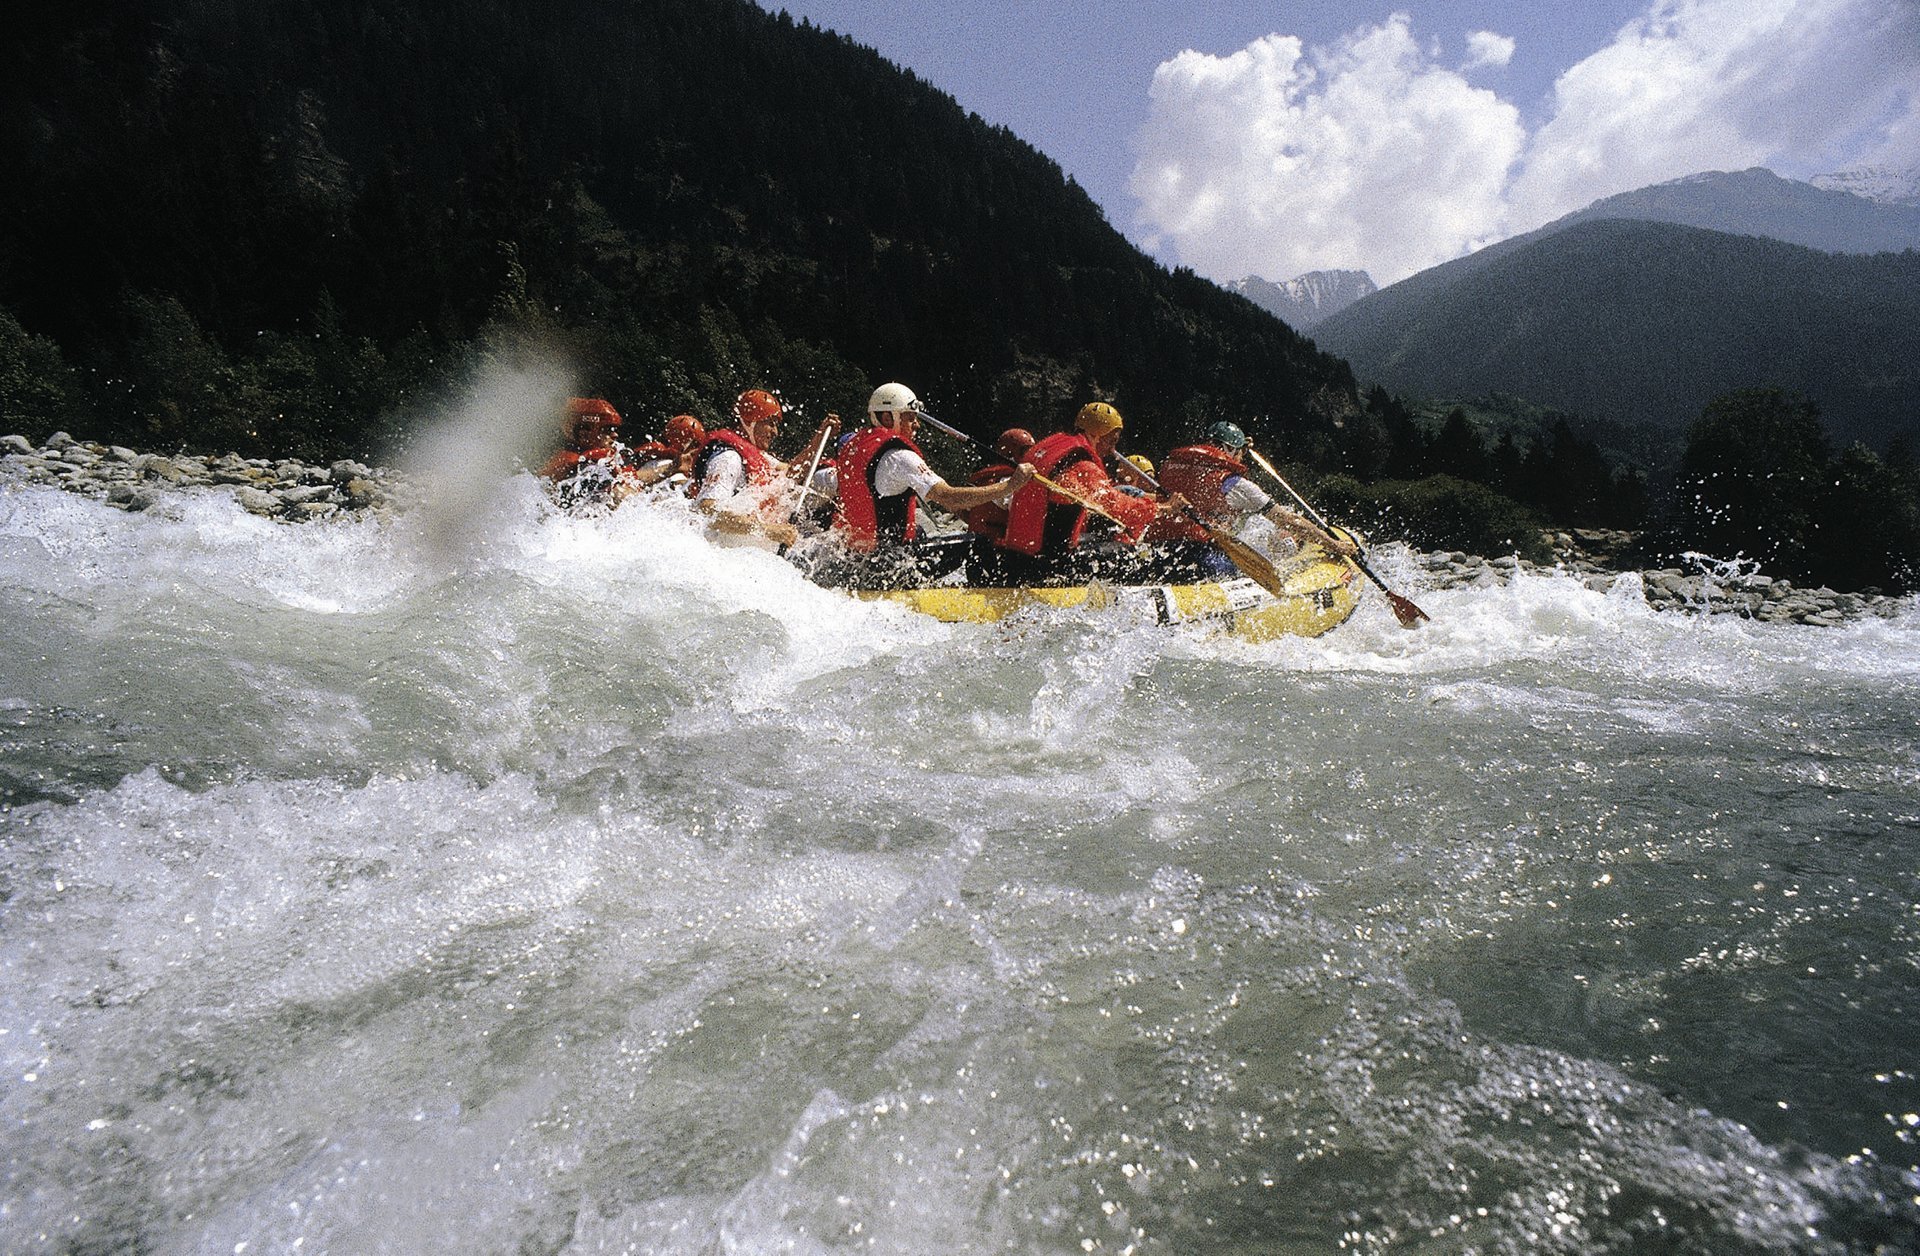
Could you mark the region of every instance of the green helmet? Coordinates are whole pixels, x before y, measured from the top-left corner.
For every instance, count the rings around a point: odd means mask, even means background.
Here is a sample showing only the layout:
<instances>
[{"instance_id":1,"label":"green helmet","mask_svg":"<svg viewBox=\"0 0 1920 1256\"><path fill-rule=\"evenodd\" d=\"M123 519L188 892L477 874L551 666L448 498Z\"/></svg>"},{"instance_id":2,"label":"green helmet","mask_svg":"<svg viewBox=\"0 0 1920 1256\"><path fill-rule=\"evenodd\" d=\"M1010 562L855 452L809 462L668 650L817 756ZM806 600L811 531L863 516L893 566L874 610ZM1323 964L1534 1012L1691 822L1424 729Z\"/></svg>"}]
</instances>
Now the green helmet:
<instances>
[{"instance_id":1,"label":"green helmet","mask_svg":"<svg viewBox=\"0 0 1920 1256\"><path fill-rule=\"evenodd\" d=\"M1211 425L1206 434L1208 442L1218 447L1230 450L1237 450L1245 447L1248 442L1244 431L1238 426L1230 422L1220 421Z\"/></svg>"}]
</instances>

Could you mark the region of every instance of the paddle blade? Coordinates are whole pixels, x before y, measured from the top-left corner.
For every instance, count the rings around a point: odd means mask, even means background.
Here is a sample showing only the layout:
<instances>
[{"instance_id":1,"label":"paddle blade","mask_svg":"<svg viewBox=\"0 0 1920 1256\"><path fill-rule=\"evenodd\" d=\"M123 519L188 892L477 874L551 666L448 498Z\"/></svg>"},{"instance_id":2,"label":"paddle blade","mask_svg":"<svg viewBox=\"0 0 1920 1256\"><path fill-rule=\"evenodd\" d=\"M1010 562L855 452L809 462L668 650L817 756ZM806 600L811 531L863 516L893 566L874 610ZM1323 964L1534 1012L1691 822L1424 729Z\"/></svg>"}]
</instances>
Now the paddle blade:
<instances>
[{"instance_id":1,"label":"paddle blade","mask_svg":"<svg viewBox=\"0 0 1920 1256\"><path fill-rule=\"evenodd\" d=\"M1396 593L1383 589L1384 595L1395 616L1403 628L1412 629L1418 627L1422 621L1431 619L1425 612L1409 599Z\"/></svg>"},{"instance_id":2,"label":"paddle blade","mask_svg":"<svg viewBox=\"0 0 1920 1256\"><path fill-rule=\"evenodd\" d=\"M1277 597L1285 595L1284 580L1266 557L1250 545L1220 529L1208 528L1210 538L1228 557L1243 574Z\"/></svg>"}]
</instances>

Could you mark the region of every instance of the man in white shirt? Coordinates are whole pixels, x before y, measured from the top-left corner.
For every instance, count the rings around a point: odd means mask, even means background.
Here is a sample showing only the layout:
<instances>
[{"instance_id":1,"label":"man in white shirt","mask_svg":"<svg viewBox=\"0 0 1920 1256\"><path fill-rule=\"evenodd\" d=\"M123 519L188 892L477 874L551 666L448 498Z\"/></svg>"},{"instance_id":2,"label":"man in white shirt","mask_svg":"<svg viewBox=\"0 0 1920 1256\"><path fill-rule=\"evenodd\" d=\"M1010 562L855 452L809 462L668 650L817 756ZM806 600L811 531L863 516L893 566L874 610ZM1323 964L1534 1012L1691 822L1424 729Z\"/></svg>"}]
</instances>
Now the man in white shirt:
<instances>
[{"instance_id":1,"label":"man in white shirt","mask_svg":"<svg viewBox=\"0 0 1920 1256\"><path fill-rule=\"evenodd\" d=\"M870 426L852 435L841 447L831 471L816 476L815 488L839 498L832 533L853 554L878 556L879 561L838 566L859 569L861 581L884 580L894 583L935 579L964 560L971 537L934 549L913 545L919 534L918 505L923 499L958 515L989 502L1004 504L1032 473L1029 467L1016 467L1008 479L979 486L953 486L932 470L914 440L924 411L913 391L900 383L888 383L875 390L868 403ZM952 559L930 564L932 558Z\"/></svg>"},{"instance_id":2,"label":"man in white shirt","mask_svg":"<svg viewBox=\"0 0 1920 1256\"><path fill-rule=\"evenodd\" d=\"M748 538L754 543L785 547L797 540L798 532L788 520L784 493L786 464L766 451L777 436L785 407L767 390L749 389L738 397L732 409L737 429L712 431L694 458L691 491L697 508L712 516L711 530L721 538Z\"/></svg>"}]
</instances>

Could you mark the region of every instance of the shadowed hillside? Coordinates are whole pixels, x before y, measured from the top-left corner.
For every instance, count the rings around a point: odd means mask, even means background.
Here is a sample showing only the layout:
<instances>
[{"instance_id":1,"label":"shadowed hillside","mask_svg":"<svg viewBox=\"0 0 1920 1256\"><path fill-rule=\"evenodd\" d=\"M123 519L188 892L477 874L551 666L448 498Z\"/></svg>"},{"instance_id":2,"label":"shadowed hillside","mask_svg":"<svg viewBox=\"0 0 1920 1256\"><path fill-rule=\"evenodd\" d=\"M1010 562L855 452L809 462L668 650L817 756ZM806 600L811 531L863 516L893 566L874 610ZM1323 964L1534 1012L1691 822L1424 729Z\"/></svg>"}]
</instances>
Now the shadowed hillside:
<instances>
[{"instance_id":1,"label":"shadowed hillside","mask_svg":"<svg viewBox=\"0 0 1920 1256\"><path fill-rule=\"evenodd\" d=\"M358 452L394 424L396 406L468 357L487 328L533 327L566 346L582 385L650 421L685 408L713 417L738 387L770 382L804 405L857 410L873 381L904 378L946 415L983 432L1011 422L1044 427L1096 392L1117 400L1152 446L1218 414L1283 425L1308 448L1356 405L1350 373L1252 304L1139 254L1050 159L864 47L736 0L260 0L148 0L38 8L0 53L0 304L18 320L22 359L72 368L46 382L75 428L108 437L309 452Z\"/></svg>"},{"instance_id":2,"label":"shadowed hillside","mask_svg":"<svg viewBox=\"0 0 1920 1256\"><path fill-rule=\"evenodd\" d=\"M1348 358L1362 377L1422 395L1469 396L1498 391L1599 418L1682 430L1715 397L1740 388L1777 385L1816 400L1836 438L1882 445L1896 433L1920 430L1920 252L1842 257L1768 240L1650 222L1605 220L1584 223L1437 267L1365 299L1316 329L1319 344Z\"/></svg>"}]
</instances>

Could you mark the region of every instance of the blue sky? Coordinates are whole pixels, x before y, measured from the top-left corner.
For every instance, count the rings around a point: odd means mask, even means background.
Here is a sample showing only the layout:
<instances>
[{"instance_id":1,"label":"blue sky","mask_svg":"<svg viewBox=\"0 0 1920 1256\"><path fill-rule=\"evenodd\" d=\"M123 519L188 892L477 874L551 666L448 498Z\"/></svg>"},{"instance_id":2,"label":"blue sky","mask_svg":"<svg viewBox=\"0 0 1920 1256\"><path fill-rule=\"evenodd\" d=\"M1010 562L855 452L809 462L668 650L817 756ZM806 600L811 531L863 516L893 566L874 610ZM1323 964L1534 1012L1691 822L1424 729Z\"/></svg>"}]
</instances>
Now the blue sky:
<instances>
[{"instance_id":1,"label":"blue sky","mask_svg":"<svg viewBox=\"0 0 1920 1256\"><path fill-rule=\"evenodd\" d=\"M1703 170L1765 165L1794 178L1864 165L1920 167L1920 0L1587 0L1577 5L1498 0L1417 0L1395 7L1332 2L981 0L960 4L907 0L761 0L870 45L1052 156L1100 203L1112 223L1157 256L1223 281L1254 273L1281 280L1312 269L1365 268L1384 284L1609 195Z\"/></svg>"}]
</instances>

